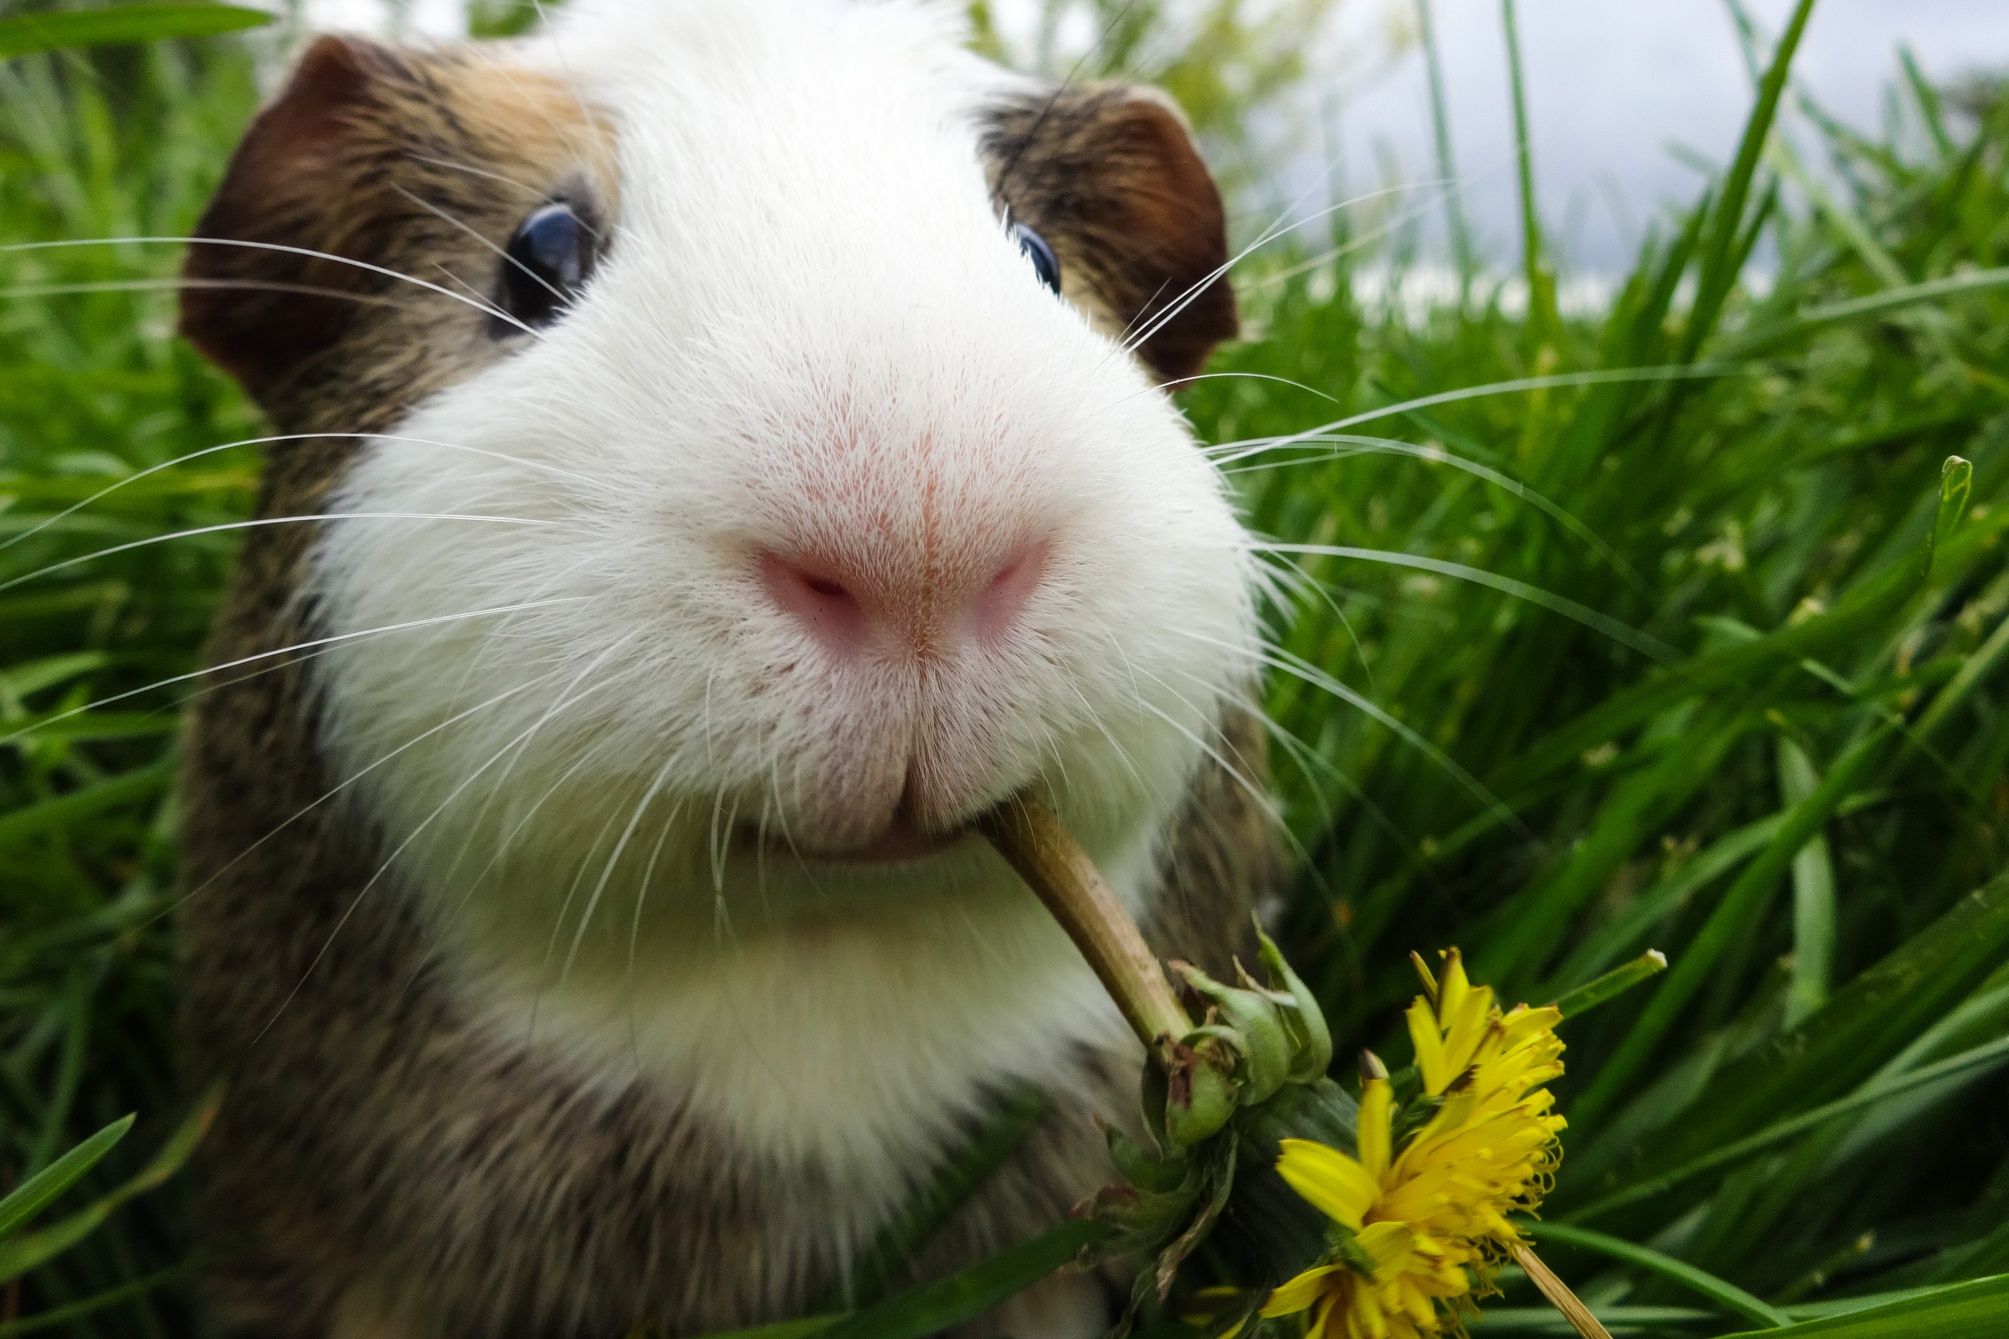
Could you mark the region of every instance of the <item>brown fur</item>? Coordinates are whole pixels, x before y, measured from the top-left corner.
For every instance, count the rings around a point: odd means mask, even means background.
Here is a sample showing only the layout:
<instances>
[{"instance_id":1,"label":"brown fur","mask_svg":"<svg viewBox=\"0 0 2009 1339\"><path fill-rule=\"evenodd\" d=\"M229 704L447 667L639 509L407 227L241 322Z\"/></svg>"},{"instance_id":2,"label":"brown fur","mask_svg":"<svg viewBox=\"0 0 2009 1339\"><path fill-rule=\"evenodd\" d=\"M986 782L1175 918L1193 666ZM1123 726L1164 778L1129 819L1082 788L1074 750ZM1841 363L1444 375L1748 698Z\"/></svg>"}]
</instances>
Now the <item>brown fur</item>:
<instances>
[{"instance_id":1,"label":"brown fur","mask_svg":"<svg viewBox=\"0 0 2009 1339\"><path fill-rule=\"evenodd\" d=\"M1234 336L1239 326L1233 292L1224 274L1227 258L1222 198L1178 113L1148 91L1108 85L1066 89L1004 108L996 116L988 148L994 164L995 189L1015 217L1024 219L1046 236L1062 260L1064 277L1079 275L1120 338L1144 337L1138 352L1145 362L1170 382L1197 374L1217 344Z\"/></svg>"},{"instance_id":2,"label":"brown fur","mask_svg":"<svg viewBox=\"0 0 2009 1339\"><path fill-rule=\"evenodd\" d=\"M275 1339L438 1336L609 1339L644 1321L672 1336L794 1314L826 1295L841 1267L835 1242L821 1257L785 1261L773 1243L843 1216L843 1192L812 1167L756 1163L653 1086L576 1073L554 1056L497 1041L448 985L422 928L393 888L358 897L386 852L385 837L355 805L318 801L335 782L318 741L313 681L303 661L284 656L197 699L186 750L188 1037L197 1074L228 1074L229 1094L202 1161L204 1209L223 1262L214 1273L217 1308L229 1324ZM415 201L427 202L498 244L546 191L580 178L611 200L606 138L566 92L497 72L468 54L415 55L328 41L311 49L298 79L252 130L200 231L318 249L488 293L497 263L491 249ZM195 342L249 385L285 432L382 432L419 399L499 355L484 312L378 274L282 253L197 247L191 276L333 288L369 303L225 288L190 292L184 325ZM934 1245L925 1269L948 1269L1055 1220L1106 1174L1090 1113L1128 1114L1136 1077L1126 1064L1085 1054L1053 1076L1056 1112ZM1199 783L1165 870L1171 893L1153 933L1161 949L1220 963L1245 934L1248 900L1275 870L1267 819L1240 786L1212 773ZM304 523L251 530L214 635L213 660L232 661L314 638L315 610L297 598L318 527ZM258 507L266 517L318 511L354 459L355 445L333 438L274 447ZM1038 185L1059 180L1088 130L1079 125L1056 149L1034 134L1014 156L1029 212L1047 208L1069 246L1096 247L1113 219ZM1095 252L1112 310L1140 314L1145 286L1173 291L1213 251L1190 246L1154 280L1141 257ZM1220 334L1222 305L1212 300L1150 347L1172 367ZM1261 730L1246 718L1227 725L1228 745L1260 773Z\"/></svg>"}]
</instances>

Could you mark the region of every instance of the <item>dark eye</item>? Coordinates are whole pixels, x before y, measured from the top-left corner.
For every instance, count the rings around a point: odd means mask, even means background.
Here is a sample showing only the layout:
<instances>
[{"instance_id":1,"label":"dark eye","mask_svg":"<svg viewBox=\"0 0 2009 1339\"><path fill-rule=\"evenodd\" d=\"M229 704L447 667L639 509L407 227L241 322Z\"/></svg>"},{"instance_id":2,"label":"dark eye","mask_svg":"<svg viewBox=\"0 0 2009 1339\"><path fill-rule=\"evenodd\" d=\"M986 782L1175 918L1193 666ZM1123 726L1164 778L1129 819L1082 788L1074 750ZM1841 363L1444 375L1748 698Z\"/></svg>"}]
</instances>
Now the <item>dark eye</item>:
<instances>
[{"instance_id":1,"label":"dark eye","mask_svg":"<svg viewBox=\"0 0 2009 1339\"><path fill-rule=\"evenodd\" d=\"M574 206L565 201L556 201L539 208L526 217L509 240L500 269L499 308L517 322L534 329L547 325L577 296L591 272L596 258L595 236ZM517 328L506 323L497 323L503 333Z\"/></svg>"},{"instance_id":2,"label":"dark eye","mask_svg":"<svg viewBox=\"0 0 2009 1339\"><path fill-rule=\"evenodd\" d=\"M1059 262L1052 248L1038 232L1021 223L1012 225L1012 233L1021 251L1032 264L1041 282L1057 295L1061 290L1061 276Z\"/></svg>"}]
</instances>

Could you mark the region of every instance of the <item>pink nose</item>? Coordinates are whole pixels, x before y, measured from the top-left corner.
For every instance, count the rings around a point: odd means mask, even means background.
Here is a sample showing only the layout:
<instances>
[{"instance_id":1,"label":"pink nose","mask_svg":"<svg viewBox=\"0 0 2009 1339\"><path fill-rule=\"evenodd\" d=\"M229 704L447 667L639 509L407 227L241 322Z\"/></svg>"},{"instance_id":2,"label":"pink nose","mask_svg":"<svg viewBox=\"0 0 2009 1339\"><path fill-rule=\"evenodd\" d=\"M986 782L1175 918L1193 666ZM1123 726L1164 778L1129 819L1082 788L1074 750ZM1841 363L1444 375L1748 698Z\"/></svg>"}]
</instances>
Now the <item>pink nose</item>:
<instances>
[{"instance_id":1,"label":"pink nose","mask_svg":"<svg viewBox=\"0 0 2009 1339\"><path fill-rule=\"evenodd\" d=\"M1041 539L1016 550L1001 565L973 564L961 571L931 572L908 578L855 564L763 550L758 561L760 580L772 601L819 641L840 654L857 654L869 648L903 647L920 652L936 652L970 640L996 639L1010 630L1044 576L1048 545Z\"/></svg>"}]
</instances>

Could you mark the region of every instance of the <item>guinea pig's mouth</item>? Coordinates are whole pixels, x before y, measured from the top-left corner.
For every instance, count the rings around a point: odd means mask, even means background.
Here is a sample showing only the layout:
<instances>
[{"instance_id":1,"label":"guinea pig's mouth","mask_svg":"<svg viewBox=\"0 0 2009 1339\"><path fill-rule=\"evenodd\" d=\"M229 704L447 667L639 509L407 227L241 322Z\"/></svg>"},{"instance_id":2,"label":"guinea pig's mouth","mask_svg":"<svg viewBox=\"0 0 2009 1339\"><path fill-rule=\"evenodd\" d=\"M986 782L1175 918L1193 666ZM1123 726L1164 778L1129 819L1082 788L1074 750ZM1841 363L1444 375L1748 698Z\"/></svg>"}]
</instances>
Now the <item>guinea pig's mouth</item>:
<instances>
[{"instance_id":1,"label":"guinea pig's mouth","mask_svg":"<svg viewBox=\"0 0 2009 1339\"><path fill-rule=\"evenodd\" d=\"M961 846L975 839L974 825L966 824L947 831L931 831L920 826L903 803L878 835L861 844L839 848L822 847L794 838L775 827L742 826L738 835L739 844L748 849L814 864L834 864L850 866L903 864L921 861Z\"/></svg>"}]
</instances>

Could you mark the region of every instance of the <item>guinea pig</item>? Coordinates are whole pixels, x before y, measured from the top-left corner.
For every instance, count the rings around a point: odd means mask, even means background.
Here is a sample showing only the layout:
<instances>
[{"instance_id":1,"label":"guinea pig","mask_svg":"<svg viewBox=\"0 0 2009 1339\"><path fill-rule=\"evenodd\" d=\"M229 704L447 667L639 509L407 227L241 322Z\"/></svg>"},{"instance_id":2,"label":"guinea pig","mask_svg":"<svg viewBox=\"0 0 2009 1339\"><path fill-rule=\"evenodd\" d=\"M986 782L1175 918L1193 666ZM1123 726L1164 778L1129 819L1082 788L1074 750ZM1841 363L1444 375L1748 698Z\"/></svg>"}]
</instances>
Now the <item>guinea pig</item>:
<instances>
[{"instance_id":1,"label":"guinea pig","mask_svg":"<svg viewBox=\"0 0 2009 1339\"><path fill-rule=\"evenodd\" d=\"M1019 793L1054 806L1164 953L1220 965L1278 867L1254 688L1262 573L1226 486L1167 392L1236 329L1221 198L1178 111L1150 90L1017 77L970 53L954 6L907 0L585 0L521 41L408 49L324 36L252 124L196 230L186 264L182 331L259 402L278 432L210 652L231 674L192 711L183 776L190 1063L228 1085L200 1170L217 1312L231 1332L288 1339L605 1339L702 1334L839 1305L857 1261L1004 1102L1030 1086L1048 1102L1039 1125L917 1256L911 1277L939 1277L1054 1223L1109 1176L1097 1120L1134 1121L1141 1052L1077 951L971 824ZM1103 1333L1118 1301L1094 1274L1047 1282L967 1332L1058 1339Z\"/></svg>"}]
</instances>

